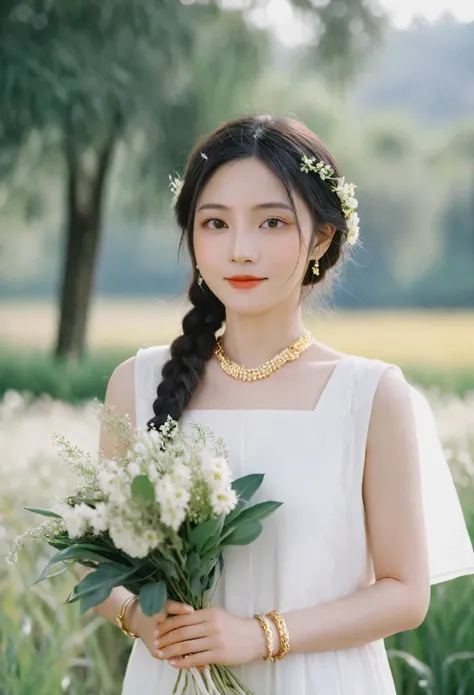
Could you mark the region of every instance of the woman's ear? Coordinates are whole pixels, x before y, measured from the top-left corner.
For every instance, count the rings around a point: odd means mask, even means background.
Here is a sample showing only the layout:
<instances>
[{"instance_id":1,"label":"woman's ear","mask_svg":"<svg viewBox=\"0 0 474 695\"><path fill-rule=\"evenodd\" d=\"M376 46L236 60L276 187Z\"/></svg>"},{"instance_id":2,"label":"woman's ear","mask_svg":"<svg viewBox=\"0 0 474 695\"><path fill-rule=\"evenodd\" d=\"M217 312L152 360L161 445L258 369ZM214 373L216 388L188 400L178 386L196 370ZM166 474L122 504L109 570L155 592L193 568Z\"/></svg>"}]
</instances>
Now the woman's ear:
<instances>
[{"instance_id":1,"label":"woman's ear","mask_svg":"<svg viewBox=\"0 0 474 695\"><path fill-rule=\"evenodd\" d=\"M331 244L334 235L336 230L335 226L328 223L322 223L319 227L314 247L313 248L313 253L317 251L317 257L322 257L326 252Z\"/></svg>"}]
</instances>

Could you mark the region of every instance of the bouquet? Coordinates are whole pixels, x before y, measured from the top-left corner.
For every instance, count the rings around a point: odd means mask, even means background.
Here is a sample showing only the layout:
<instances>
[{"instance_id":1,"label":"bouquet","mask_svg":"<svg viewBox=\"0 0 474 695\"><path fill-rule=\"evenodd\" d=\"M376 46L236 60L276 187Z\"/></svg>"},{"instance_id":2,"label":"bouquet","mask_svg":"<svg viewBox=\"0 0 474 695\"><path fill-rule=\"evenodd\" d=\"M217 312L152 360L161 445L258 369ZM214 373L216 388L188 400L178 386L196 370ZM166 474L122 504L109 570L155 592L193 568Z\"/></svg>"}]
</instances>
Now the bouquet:
<instances>
[{"instance_id":1,"label":"bouquet","mask_svg":"<svg viewBox=\"0 0 474 695\"><path fill-rule=\"evenodd\" d=\"M254 474L232 481L224 441L216 439L208 428L193 421L186 431L170 418L159 430L133 428L127 415L119 415L114 408L95 401L94 406L106 429L115 433L118 444L111 459L106 459L100 452L96 459L56 433L53 438L62 460L78 474L80 485L74 493L61 501L58 511L26 507L29 511L49 518L40 525L29 529L16 538L6 561L15 563L20 550L29 539L42 539L57 550L34 584L66 571L71 564L77 563L94 569L76 585L65 603L80 601L80 613L105 601L114 587L122 585L138 596L142 612L148 616L162 612L168 599L184 602L199 610L210 605L215 587L224 566L223 551L226 546L251 544L262 531L262 521L280 506L279 502L269 501L251 505L251 499L262 483L264 475ZM210 670L191 669L179 672L174 692L186 693L192 684L201 695L232 693L236 695L252 695L226 665L210 665ZM59 563L62 569L49 574L50 567Z\"/></svg>"}]
</instances>

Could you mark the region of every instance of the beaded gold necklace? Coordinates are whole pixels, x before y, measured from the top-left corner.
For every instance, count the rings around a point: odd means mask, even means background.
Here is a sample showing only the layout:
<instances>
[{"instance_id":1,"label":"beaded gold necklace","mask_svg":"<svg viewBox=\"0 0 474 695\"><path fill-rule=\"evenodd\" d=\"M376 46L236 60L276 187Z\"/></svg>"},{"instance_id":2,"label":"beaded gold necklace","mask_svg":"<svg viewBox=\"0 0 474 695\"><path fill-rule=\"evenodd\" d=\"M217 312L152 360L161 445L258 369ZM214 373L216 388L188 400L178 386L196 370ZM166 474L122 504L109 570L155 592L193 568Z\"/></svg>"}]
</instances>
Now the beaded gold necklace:
<instances>
[{"instance_id":1,"label":"beaded gold necklace","mask_svg":"<svg viewBox=\"0 0 474 695\"><path fill-rule=\"evenodd\" d=\"M308 331L293 344L285 349L277 355L260 366L256 368L247 368L229 359L225 353L219 340L217 342L215 353L221 367L225 373L233 378L248 382L263 379L268 377L289 362L295 360L312 345L312 335Z\"/></svg>"}]
</instances>

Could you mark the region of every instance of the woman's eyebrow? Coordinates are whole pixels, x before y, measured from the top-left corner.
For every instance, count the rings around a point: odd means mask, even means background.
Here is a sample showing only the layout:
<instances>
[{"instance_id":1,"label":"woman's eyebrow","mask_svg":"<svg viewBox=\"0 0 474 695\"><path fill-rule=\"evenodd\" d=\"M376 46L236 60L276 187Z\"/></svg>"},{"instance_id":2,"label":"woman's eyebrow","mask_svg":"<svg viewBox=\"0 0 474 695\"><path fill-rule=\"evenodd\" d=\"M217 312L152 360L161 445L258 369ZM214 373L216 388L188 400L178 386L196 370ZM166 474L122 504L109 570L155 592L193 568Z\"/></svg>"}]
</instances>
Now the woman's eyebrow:
<instances>
[{"instance_id":1,"label":"woman's eyebrow","mask_svg":"<svg viewBox=\"0 0 474 695\"><path fill-rule=\"evenodd\" d=\"M265 209L270 208L275 209L275 208L288 210L293 212L292 207L285 203L277 201L272 202L259 203L251 209ZM232 209L225 205L216 203L207 203L200 206L197 211L198 212L205 209L216 209L228 210Z\"/></svg>"}]
</instances>

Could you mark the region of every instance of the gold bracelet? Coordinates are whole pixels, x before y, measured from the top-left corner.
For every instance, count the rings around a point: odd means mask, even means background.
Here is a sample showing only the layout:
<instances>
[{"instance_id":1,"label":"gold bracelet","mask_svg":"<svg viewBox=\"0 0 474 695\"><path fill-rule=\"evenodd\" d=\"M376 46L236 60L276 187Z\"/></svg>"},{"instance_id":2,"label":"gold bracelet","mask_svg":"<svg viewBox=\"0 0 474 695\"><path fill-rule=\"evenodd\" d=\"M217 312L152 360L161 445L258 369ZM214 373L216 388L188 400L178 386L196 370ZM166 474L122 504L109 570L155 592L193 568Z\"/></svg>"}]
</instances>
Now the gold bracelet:
<instances>
[{"instance_id":1,"label":"gold bracelet","mask_svg":"<svg viewBox=\"0 0 474 695\"><path fill-rule=\"evenodd\" d=\"M273 635L271 630L265 617L257 614L253 616L260 624L265 634L267 642L267 648L268 654L262 658L266 661L268 660L273 663L274 662L273 651Z\"/></svg>"},{"instance_id":2,"label":"gold bracelet","mask_svg":"<svg viewBox=\"0 0 474 695\"><path fill-rule=\"evenodd\" d=\"M274 657L275 660L282 660L288 653L290 649L290 644L289 635L285 620L279 612L274 610L267 614L271 618L276 625L280 638L280 649L278 653Z\"/></svg>"},{"instance_id":3,"label":"gold bracelet","mask_svg":"<svg viewBox=\"0 0 474 695\"><path fill-rule=\"evenodd\" d=\"M130 603L139 597L135 595L132 595L125 600L119 613L116 619L119 626L122 631L128 636L135 639L140 637L138 635L133 633L128 630L126 626L124 621L125 613L127 608Z\"/></svg>"}]
</instances>

